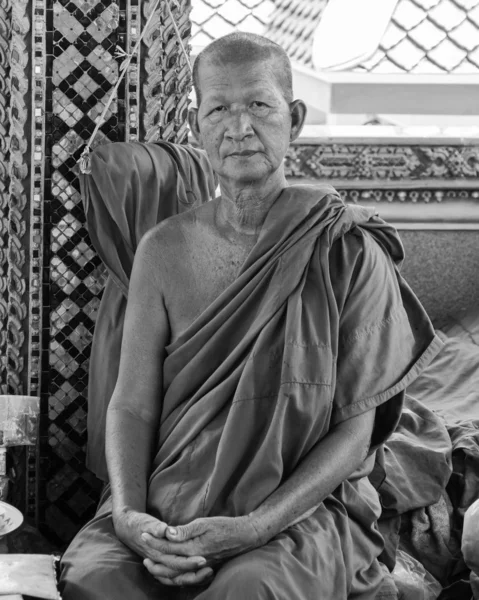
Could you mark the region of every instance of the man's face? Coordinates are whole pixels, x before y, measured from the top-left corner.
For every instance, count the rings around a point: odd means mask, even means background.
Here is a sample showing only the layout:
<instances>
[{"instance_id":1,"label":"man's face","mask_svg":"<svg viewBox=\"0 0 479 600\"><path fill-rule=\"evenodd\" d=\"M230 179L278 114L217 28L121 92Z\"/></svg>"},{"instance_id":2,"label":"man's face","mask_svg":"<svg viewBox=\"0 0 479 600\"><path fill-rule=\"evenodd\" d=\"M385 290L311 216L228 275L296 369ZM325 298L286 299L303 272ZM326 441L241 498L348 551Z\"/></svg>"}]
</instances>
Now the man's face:
<instances>
[{"instance_id":1,"label":"man's face","mask_svg":"<svg viewBox=\"0 0 479 600\"><path fill-rule=\"evenodd\" d=\"M245 184L265 180L280 168L290 141L291 129L291 119L290 108L274 75L274 61L251 62L244 64L227 64L217 61L205 60L200 64L199 77L202 98L197 114L196 135L201 146L206 150L213 169L221 179L236 183Z\"/></svg>"}]
</instances>

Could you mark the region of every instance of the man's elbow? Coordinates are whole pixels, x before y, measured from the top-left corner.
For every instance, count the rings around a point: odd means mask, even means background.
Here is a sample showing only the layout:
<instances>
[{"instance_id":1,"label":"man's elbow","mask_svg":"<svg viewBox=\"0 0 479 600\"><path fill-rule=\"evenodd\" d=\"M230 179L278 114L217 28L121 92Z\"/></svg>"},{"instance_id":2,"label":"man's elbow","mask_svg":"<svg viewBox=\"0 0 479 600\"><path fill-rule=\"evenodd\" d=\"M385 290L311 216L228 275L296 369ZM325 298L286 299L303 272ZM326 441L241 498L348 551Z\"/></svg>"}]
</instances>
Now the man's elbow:
<instances>
[{"instance_id":1,"label":"man's elbow","mask_svg":"<svg viewBox=\"0 0 479 600\"><path fill-rule=\"evenodd\" d=\"M354 463L358 466L368 457L370 451L375 421L376 409L374 408L368 411L340 423L337 427L341 429L342 433L348 441L350 445L351 457Z\"/></svg>"},{"instance_id":2,"label":"man's elbow","mask_svg":"<svg viewBox=\"0 0 479 600\"><path fill-rule=\"evenodd\" d=\"M135 396L136 402L132 402L132 395L127 392L121 390L116 387L107 409L107 428L108 422L127 421L134 421L141 422L153 428L157 426L160 416L158 410L149 407L138 399L138 395Z\"/></svg>"}]
</instances>

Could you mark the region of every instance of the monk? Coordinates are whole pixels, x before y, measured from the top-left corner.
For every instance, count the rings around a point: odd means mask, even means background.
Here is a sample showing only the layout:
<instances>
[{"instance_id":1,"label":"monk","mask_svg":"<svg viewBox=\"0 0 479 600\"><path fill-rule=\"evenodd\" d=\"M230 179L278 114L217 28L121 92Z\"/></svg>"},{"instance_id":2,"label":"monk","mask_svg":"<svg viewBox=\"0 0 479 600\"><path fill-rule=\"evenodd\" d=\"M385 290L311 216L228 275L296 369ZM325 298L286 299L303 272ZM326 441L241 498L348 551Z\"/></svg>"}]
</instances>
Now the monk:
<instances>
[{"instance_id":1,"label":"monk","mask_svg":"<svg viewBox=\"0 0 479 600\"><path fill-rule=\"evenodd\" d=\"M221 196L160 223L143 236L135 255L128 296L118 379L107 413L106 446L109 482L95 518L81 530L63 557L60 589L64 600L160 600L164 598L210 600L369 600L376 597L384 575L377 559L384 545L376 525L382 507L369 478L377 450L394 430L399 419L405 389L442 347L423 309L396 269L404 256L396 232L367 208L346 206L331 186L288 186L282 165L288 146L300 133L306 114L305 103L293 99L291 69L286 53L276 44L253 34L235 33L213 42L197 58L193 71L198 106L189 113L190 130L207 155L220 186Z\"/></svg>"}]
</instances>

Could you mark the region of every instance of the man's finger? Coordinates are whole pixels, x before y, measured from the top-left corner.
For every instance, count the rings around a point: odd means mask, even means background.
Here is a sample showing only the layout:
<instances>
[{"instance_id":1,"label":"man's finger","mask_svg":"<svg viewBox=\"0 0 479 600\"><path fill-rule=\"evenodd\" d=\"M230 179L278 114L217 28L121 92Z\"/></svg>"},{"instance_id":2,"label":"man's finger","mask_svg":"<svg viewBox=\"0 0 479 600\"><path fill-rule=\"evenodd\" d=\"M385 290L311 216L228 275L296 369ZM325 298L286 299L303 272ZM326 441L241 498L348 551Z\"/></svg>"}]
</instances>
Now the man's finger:
<instances>
[{"instance_id":1,"label":"man's finger","mask_svg":"<svg viewBox=\"0 0 479 600\"><path fill-rule=\"evenodd\" d=\"M206 565L206 559L198 556L194 557L187 557L171 555L161 555L158 559L159 563L178 573L196 571Z\"/></svg>"},{"instance_id":2,"label":"man's finger","mask_svg":"<svg viewBox=\"0 0 479 600\"><path fill-rule=\"evenodd\" d=\"M175 584L180 586L193 585L197 585L205 582L213 576L213 571L210 567L206 567L195 572L185 573L177 576L173 580Z\"/></svg>"},{"instance_id":3,"label":"man's finger","mask_svg":"<svg viewBox=\"0 0 479 600\"><path fill-rule=\"evenodd\" d=\"M146 559L142 562L152 576L165 585L174 585L178 586L199 584L204 582L213 575L213 570L209 567L205 567L196 571L178 574L178 572L159 563L154 562L149 559Z\"/></svg>"},{"instance_id":4,"label":"man's finger","mask_svg":"<svg viewBox=\"0 0 479 600\"><path fill-rule=\"evenodd\" d=\"M167 567L148 558L143 561L143 563L146 569L156 578L162 577L163 578L172 580L178 576L178 571L175 571Z\"/></svg>"},{"instance_id":5,"label":"man's finger","mask_svg":"<svg viewBox=\"0 0 479 600\"><path fill-rule=\"evenodd\" d=\"M200 535L204 532L204 524L201 519L197 519L185 525L173 527L167 527L165 534L167 538L172 541L179 542L189 540Z\"/></svg>"},{"instance_id":6,"label":"man's finger","mask_svg":"<svg viewBox=\"0 0 479 600\"><path fill-rule=\"evenodd\" d=\"M157 552L167 555L172 555L188 557L195 556L201 556L199 550L193 542L177 543L170 542L164 538L160 539L144 532L141 536L142 540L146 543L148 547Z\"/></svg>"},{"instance_id":7,"label":"man's finger","mask_svg":"<svg viewBox=\"0 0 479 600\"><path fill-rule=\"evenodd\" d=\"M164 538L167 527L166 523L159 521L153 521L148 522L143 526L142 531L148 534L157 538Z\"/></svg>"},{"instance_id":8,"label":"man's finger","mask_svg":"<svg viewBox=\"0 0 479 600\"><path fill-rule=\"evenodd\" d=\"M158 576L159 577L155 577L155 579L164 585L171 586L178 586L172 579L160 577Z\"/></svg>"}]
</instances>

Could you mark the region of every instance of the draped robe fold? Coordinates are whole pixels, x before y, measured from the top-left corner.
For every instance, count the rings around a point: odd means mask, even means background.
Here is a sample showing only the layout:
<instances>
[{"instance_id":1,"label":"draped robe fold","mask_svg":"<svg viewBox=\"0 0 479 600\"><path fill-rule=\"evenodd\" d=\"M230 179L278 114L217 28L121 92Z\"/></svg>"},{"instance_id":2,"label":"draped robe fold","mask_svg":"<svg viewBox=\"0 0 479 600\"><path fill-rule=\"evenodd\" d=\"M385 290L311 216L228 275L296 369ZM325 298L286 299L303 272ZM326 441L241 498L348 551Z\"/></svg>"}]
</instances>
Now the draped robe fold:
<instances>
[{"instance_id":1,"label":"draped robe fold","mask_svg":"<svg viewBox=\"0 0 479 600\"><path fill-rule=\"evenodd\" d=\"M273 493L323 437L340 422L376 407L376 418L370 455L356 472L324 500L313 514L279 534L263 547L230 560L220 568L209 589L174 590L174 598L195 597L201 600L263 598L306 600L373 599L383 579L377 558L384 544L375 524L381 511L378 495L368 478L374 464L374 452L394 430L400 415L404 390L443 346L418 301L395 267L403 258L402 246L395 231L366 208L345 205L329 186L292 186L284 190L268 214L256 244L232 284L165 350L163 408L147 498L148 511L171 525L216 515L236 516L249 514ZM161 598L166 592L143 570L146 583L141 583L141 562L114 538L111 520L111 501L107 496L93 521L81 531L63 559L66 600L110 598L134 585L136 599ZM100 565L111 595L94 595L92 567ZM82 570L91 575L80 584Z\"/></svg>"},{"instance_id":2,"label":"draped robe fold","mask_svg":"<svg viewBox=\"0 0 479 600\"><path fill-rule=\"evenodd\" d=\"M105 456L105 429L106 411L117 380L122 335L130 275L137 246L142 236L161 221L203 203L214 196L214 176L205 152L191 147L162 142L154 143L122 142L98 146L91 156L92 173L79 175L87 226L92 243L107 269L108 275L96 320L90 360L88 392L88 428L87 465L101 480L108 480Z\"/></svg>"}]
</instances>

